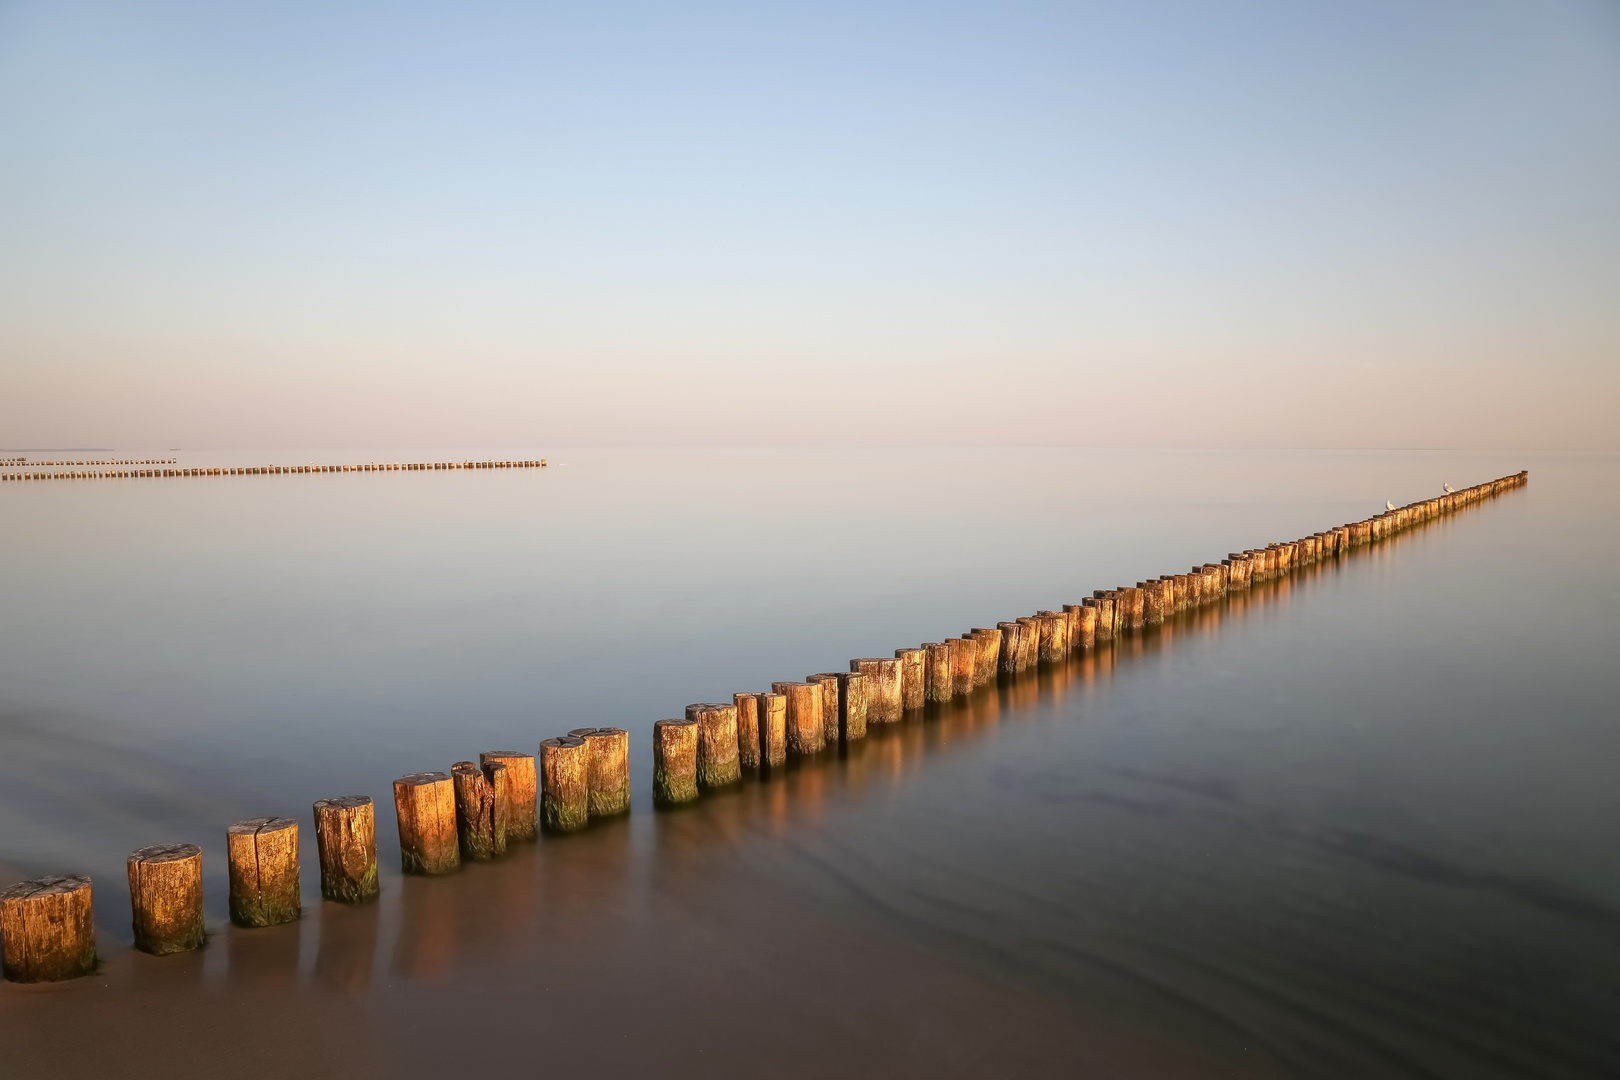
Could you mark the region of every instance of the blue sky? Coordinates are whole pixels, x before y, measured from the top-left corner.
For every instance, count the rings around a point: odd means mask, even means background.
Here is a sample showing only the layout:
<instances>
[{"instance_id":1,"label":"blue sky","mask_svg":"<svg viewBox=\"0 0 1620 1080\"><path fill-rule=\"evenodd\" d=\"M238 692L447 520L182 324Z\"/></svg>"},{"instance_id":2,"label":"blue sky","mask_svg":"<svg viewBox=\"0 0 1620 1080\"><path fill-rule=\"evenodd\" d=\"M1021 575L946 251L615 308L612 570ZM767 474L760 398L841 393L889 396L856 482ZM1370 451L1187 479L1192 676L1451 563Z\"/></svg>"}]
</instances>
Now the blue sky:
<instances>
[{"instance_id":1,"label":"blue sky","mask_svg":"<svg viewBox=\"0 0 1620 1080\"><path fill-rule=\"evenodd\" d=\"M1602 2L975 4L92 4L0 3L0 412L5 445L305 446L753 442L1334 446L1620 446L1620 6Z\"/></svg>"}]
</instances>

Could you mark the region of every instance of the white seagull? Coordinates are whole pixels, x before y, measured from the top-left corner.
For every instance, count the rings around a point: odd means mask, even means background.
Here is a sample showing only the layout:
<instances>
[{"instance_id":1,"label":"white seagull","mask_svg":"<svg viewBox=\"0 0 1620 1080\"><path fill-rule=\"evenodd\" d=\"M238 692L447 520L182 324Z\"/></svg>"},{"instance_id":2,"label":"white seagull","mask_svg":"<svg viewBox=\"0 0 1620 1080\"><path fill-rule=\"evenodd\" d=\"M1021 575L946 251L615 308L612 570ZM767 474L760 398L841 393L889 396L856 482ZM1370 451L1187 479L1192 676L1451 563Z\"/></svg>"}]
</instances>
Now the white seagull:
<instances>
[{"instance_id":1,"label":"white seagull","mask_svg":"<svg viewBox=\"0 0 1620 1080\"><path fill-rule=\"evenodd\" d=\"M1396 508L1392 501L1386 500L1386 511L1394 511Z\"/></svg>"},{"instance_id":2,"label":"white seagull","mask_svg":"<svg viewBox=\"0 0 1620 1080\"><path fill-rule=\"evenodd\" d=\"M1450 493L1455 493L1453 488L1449 484L1443 483L1443 488L1445 492Z\"/></svg>"}]
</instances>

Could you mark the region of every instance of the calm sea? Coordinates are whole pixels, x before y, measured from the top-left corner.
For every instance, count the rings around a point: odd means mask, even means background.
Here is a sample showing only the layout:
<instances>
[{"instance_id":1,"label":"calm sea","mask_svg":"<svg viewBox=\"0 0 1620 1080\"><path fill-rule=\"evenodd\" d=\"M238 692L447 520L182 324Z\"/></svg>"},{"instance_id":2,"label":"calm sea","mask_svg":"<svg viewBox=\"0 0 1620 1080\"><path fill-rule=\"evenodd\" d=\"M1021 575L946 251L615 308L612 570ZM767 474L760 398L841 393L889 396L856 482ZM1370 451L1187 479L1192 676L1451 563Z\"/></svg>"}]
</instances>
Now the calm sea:
<instances>
[{"instance_id":1,"label":"calm sea","mask_svg":"<svg viewBox=\"0 0 1620 1080\"><path fill-rule=\"evenodd\" d=\"M1620 1074L1620 457L1520 453L1107 451L1058 449L667 451L505 447L419 451L178 454L182 466L547 456L548 469L55 482L0 487L0 885L51 871L93 876L102 967L95 977L42 988L0 984L0 1054L19 1075L428 1076L466 1068L599 1076L1599 1077ZM650 806L650 725L687 705L820 672L1326 527L1527 467L1530 486L1100 654L876 733L851 751L667 814ZM439 880L399 876L391 779L593 725L632 731L633 815ZM211 942L201 953L157 959L132 951L123 859L135 847L177 840L203 845ZM224 827L265 814L296 817L305 828L303 921L283 928L239 931L225 920ZM313 800L348 793L376 798L383 897L361 910L321 903L309 823Z\"/></svg>"}]
</instances>

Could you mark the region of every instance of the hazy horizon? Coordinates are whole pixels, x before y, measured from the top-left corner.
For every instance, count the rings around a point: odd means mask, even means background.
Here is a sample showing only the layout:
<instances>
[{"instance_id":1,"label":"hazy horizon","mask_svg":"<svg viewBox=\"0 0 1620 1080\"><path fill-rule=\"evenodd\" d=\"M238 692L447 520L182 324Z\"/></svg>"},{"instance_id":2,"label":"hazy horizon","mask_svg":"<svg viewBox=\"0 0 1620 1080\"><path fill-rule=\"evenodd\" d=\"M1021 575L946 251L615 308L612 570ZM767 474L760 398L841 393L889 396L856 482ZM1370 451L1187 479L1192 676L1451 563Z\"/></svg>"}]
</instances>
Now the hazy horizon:
<instances>
[{"instance_id":1,"label":"hazy horizon","mask_svg":"<svg viewBox=\"0 0 1620 1080\"><path fill-rule=\"evenodd\" d=\"M507 5L144 5L0 2L0 440L13 447L355 448L384 446L1067 445L1186 448L1620 449L1620 8L1600 2L1048 5Z\"/></svg>"}]
</instances>

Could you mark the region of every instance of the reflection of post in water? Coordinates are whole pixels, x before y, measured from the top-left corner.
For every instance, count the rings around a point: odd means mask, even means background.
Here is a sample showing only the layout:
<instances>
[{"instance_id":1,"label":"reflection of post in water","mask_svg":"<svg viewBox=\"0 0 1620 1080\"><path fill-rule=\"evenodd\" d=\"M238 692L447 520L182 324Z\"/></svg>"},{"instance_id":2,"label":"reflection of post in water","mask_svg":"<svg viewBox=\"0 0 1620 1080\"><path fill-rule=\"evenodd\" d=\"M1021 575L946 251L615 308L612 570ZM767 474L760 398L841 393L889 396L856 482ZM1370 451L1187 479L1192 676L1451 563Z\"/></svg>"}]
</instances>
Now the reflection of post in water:
<instances>
[{"instance_id":1,"label":"reflection of post in water","mask_svg":"<svg viewBox=\"0 0 1620 1080\"><path fill-rule=\"evenodd\" d=\"M267 927L245 928L233 926L225 931L227 959L227 983L234 988L292 986L297 982L302 922L292 921Z\"/></svg>"},{"instance_id":2,"label":"reflection of post in water","mask_svg":"<svg viewBox=\"0 0 1620 1080\"><path fill-rule=\"evenodd\" d=\"M378 905L353 906L334 903L321 904L319 938L314 974L317 983L331 991L347 994L361 993L370 988L377 946L379 911Z\"/></svg>"},{"instance_id":3,"label":"reflection of post in water","mask_svg":"<svg viewBox=\"0 0 1620 1080\"><path fill-rule=\"evenodd\" d=\"M456 898L465 891L460 887L470 878L451 880L405 876L400 883L400 918L391 960L391 971L398 976L415 980L429 980L445 974L451 967L455 958L456 936L455 918Z\"/></svg>"}]
</instances>

